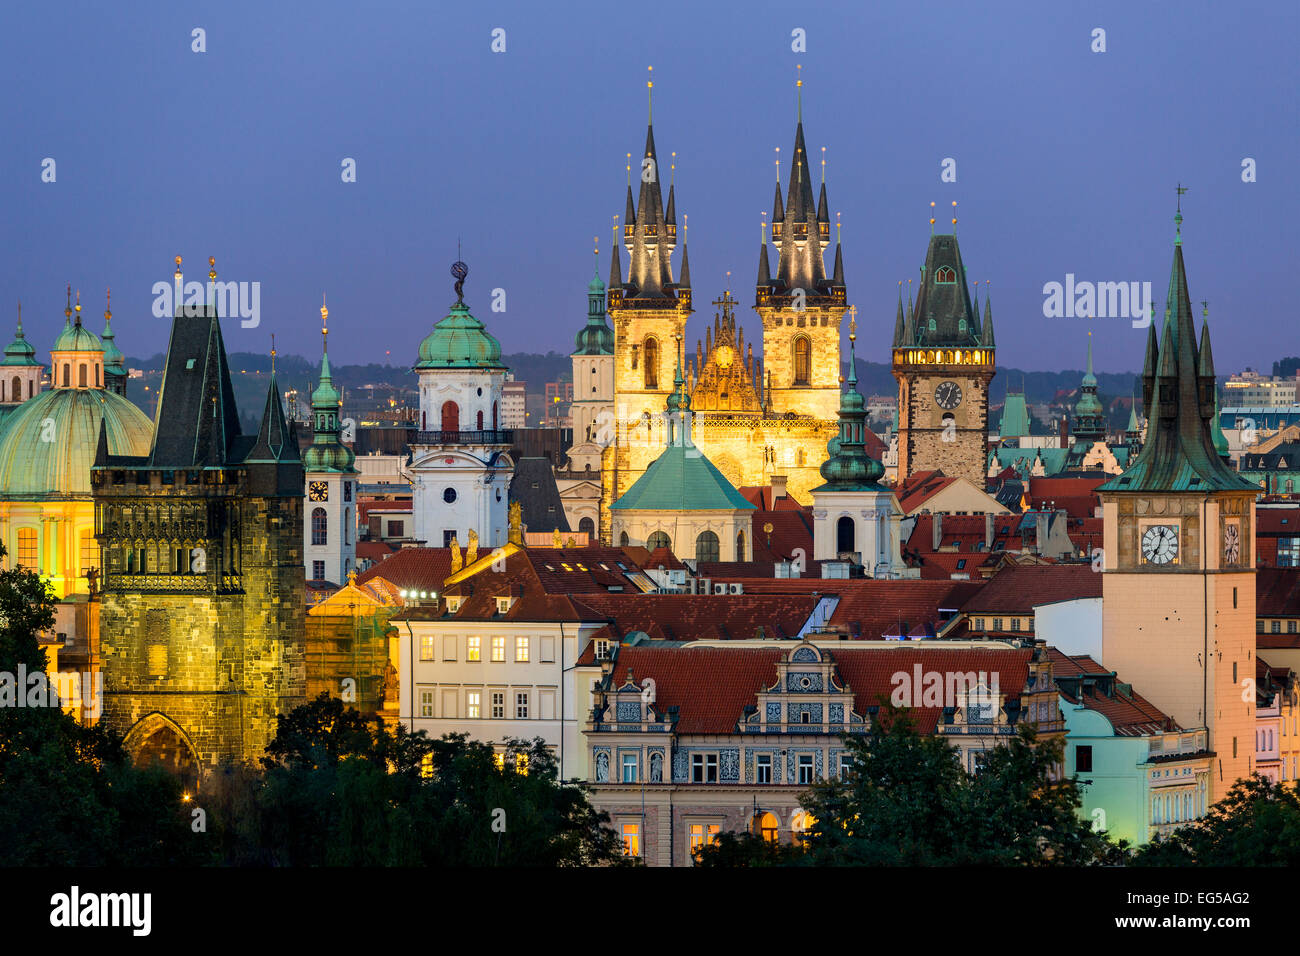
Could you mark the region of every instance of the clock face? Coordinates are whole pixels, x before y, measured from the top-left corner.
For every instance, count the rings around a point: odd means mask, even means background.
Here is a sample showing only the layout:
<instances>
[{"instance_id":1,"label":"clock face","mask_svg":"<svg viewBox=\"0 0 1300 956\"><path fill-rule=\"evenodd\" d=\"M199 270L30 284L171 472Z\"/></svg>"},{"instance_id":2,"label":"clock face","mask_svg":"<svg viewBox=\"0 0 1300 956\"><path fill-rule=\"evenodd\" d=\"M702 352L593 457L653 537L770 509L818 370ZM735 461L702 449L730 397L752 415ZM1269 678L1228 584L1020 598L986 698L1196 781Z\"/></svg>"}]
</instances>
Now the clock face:
<instances>
[{"instance_id":1,"label":"clock face","mask_svg":"<svg viewBox=\"0 0 1300 956\"><path fill-rule=\"evenodd\" d=\"M1240 526L1234 523L1224 525L1223 536L1223 556L1226 564L1238 564L1240 556Z\"/></svg>"},{"instance_id":2,"label":"clock face","mask_svg":"<svg viewBox=\"0 0 1300 956\"><path fill-rule=\"evenodd\" d=\"M938 385L935 392L935 400L941 408L949 410L956 408L961 402L962 396L961 387L954 381L945 381Z\"/></svg>"},{"instance_id":3,"label":"clock face","mask_svg":"<svg viewBox=\"0 0 1300 956\"><path fill-rule=\"evenodd\" d=\"M1169 564L1176 559L1178 551L1178 527L1174 525L1152 525L1146 529L1142 536L1142 554L1149 563L1160 565Z\"/></svg>"},{"instance_id":4,"label":"clock face","mask_svg":"<svg viewBox=\"0 0 1300 956\"><path fill-rule=\"evenodd\" d=\"M322 502L328 500L328 486L326 482L322 481L312 481L309 485L309 497L311 501Z\"/></svg>"}]
</instances>

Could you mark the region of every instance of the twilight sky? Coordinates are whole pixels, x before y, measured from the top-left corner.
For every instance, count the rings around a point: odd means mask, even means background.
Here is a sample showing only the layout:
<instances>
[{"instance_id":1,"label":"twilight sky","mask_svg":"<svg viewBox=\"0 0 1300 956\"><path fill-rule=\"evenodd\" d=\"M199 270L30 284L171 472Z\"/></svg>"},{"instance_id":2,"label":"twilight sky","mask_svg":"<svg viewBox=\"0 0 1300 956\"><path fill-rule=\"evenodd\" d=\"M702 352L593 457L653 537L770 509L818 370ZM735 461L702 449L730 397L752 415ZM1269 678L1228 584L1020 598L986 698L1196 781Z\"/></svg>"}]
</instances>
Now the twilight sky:
<instances>
[{"instance_id":1,"label":"twilight sky","mask_svg":"<svg viewBox=\"0 0 1300 956\"><path fill-rule=\"evenodd\" d=\"M7 93L0 105L0 338L7 342L19 298L28 334L44 360L62 322L65 282L80 289L91 329L101 329L105 286L111 285L117 344L130 356L164 350L170 321L152 317L153 283L169 279L178 252L188 280L205 278L210 254L222 280L261 282L261 326L224 325L230 351L267 351L273 331L281 351L318 355L320 294L329 294L332 352L339 361L413 361L418 343L454 299L448 268L462 240L467 302L509 351L569 351L584 317L596 235L606 276L612 217L623 212L626 156L645 142L647 65L654 64L656 140L662 165L677 151L677 211L688 215L696 314L687 330L692 349L727 278L743 304L747 338L760 339L752 302L761 211L771 212L776 146L787 174L795 127L794 65L803 63L805 129L814 163L825 145L830 210L841 213L849 300L859 308L861 356L887 362L899 280L917 276L926 248L932 199L943 227L958 200L958 233L970 279L991 280L1000 365L1037 369L1079 368L1091 329L1098 371L1138 370L1146 334L1125 318L1044 318L1044 282L1150 281L1162 315L1174 233L1175 182L1185 184L1183 237L1192 298L1208 300L1219 375L1298 352L1294 295L1297 180L1300 4L1282 2L886 3L529 2L63 2L6 4L0 14L0 65ZM357 182L341 182L343 158L356 160ZM956 183L940 182L944 158L956 160ZM206 29L206 53L191 51L193 28ZM791 52L794 29L806 30L806 54ZM492 289L505 289L506 312L491 311ZM55 159L56 182L41 182L44 158ZM1255 159L1257 182L1242 182L1244 158ZM1106 52L1092 53L1094 28L1105 29ZM505 29L505 53L491 51L496 27Z\"/></svg>"}]
</instances>

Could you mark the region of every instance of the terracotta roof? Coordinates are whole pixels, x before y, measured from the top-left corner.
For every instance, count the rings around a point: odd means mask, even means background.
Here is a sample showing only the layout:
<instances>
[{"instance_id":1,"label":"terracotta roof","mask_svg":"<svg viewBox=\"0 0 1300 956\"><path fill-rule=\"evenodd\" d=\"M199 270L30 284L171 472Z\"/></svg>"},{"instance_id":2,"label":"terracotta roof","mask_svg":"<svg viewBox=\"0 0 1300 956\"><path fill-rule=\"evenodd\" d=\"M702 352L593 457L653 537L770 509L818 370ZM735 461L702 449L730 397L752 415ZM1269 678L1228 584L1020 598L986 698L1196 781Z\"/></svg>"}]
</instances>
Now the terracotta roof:
<instances>
[{"instance_id":1,"label":"terracotta roof","mask_svg":"<svg viewBox=\"0 0 1300 956\"><path fill-rule=\"evenodd\" d=\"M387 558L358 576L356 583L363 584L380 575L400 590L417 590L441 592L445 578L451 574L451 550L447 548L401 548Z\"/></svg>"},{"instance_id":2,"label":"terracotta roof","mask_svg":"<svg viewBox=\"0 0 1300 956\"><path fill-rule=\"evenodd\" d=\"M940 515L941 547L959 546L962 551L973 552L985 542L986 526L985 515L945 515ZM924 553L933 551L933 529L935 514L920 514L915 516L915 525L904 546L910 551ZM992 521L994 543L1009 538L1017 549L1022 544L1019 530L1022 519L1022 515L994 515Z\"/></svg>"},{"instance_id":3,"label":"terracotta roof","mask_svg":"<svg viewBox=\"0 0 1300 956\"><path fill-rule=\"evenodd\" d=\"M657 569L661 567L667 570L677 570L686 568L668 547L659 547L650 553L649 557L642 566L648 569Z\"/></svg>"},{"instance_id":4,"label":"terracotta roof","mask_svg":"<svg viewBox=\"0 0 1300 956\"><path fill-rule=\"evenodd\" d=\"M783 649L759 647L670 647L644 645L619 647L612 685L622 686L630 670L635 681L653 678L658 709L678 708L677 732L685 734L732 734L748 705L757 705L757 692L775 683ZM896 686L895 675L911 675L918 663L924 671L983 673L997 678L999 694L1017 698L1023 691L1032 650L999 648L951 648L940 645L885 647L840 646L824 649L835 661L841 682L854 694L854 710L860 715L890 696ZM918 707L911 711L921 733L933 733L943 712L941 707Z\"/></svg>"},{"instance_id":5,"label":"terracotta roof","mask_svg":"<svg viewBox=\"0 0 1300 956\"><path fill-rule=\"evenodd\" d=\"M706 562L697 564L697 576L710 578L747 581L752 578L762 579L775 577L775 560L756 560L746 562ZM821 561L806 560L803 575L820 578Z\"/></svg>"},{"instance_id":6,"label":"terracotta roof","mask_svg":"<svg viewBox=\"0 0 1300 956\"><path fill-rule=\"evenodd\" d=\"M1300 568L1261 567L1256 570L1256 584L1257 616L1300 616Z\"/></svg>"},{"instance_id":7,"label":"terracotta roof","mask_svg":"<svg viewBox=\"0 0 1300 956\"><path fill-rule=\"evenodd\" d=\"M620 640L635 631L645 632L652 640L682 641L792 638L797 637L811 616L820 599L809 595L769 594L730 595L626 594L588 594L581 597L583 604L604 619L611 620Z\"/></svg>"},{"instance_id":8,"label":"terracotta roof","mask_svg":"<svg viewBox=\"0 0 1300 956\"><path fill-rule=\"evenodd\" d=\"M1300 536L1300 508L1257 508L1255 530L1256 536Z\"/></svg>"},{"instance_id":9,"label":"terracotta roof","mask_svg":"<svg viewBox=\"0 0 1300 956\"><path fill-rule=\"evenodd\" d=\"M1111 724L1117 736L1146 736L1180 729L1174 720L1133 690L1130 685L1122 685L1117 676L1087 655L1068 656L1056 648L1049 647L1048 652L1053 664L1053 672L1062 696L1071 702L1102 714ZM1095 682L1086 683L1073 681L1068 678L1086 676L1097 678ZM1066 688L1075 691L1075 696L1067 692Z\"/></svg>"},{"instance_id":10,"label":"terracotta roof","mask_svg":"<svg viewBox=\"0 0 1300 956\"><path fill-rule=\"evenodd\" d=\"M789 511L794 512L808 510L808 506L802 505L788 494L780 498L773 498L773 488L770 484L759 486L744 486L737 489L743 497L761 511Z\"/></svg>"},{"instance_id":11,"label":"terracotta roof","mask_svg":"<svg viewBox=\"0 0 1300 956\"><path fill-rule=\"evenodd\" d=\"M360 560L368 560L377 563L387 558L400 549L396 546L381 540L368 539L366 540L358 540L356 544L356 557Z\"/></svg>"},{"instance_id":12,"label":"terracotta roof","mask_svg":"<svg viewBox=\"0 0 1300 956\"><path fill-rule=\"evenodd\" d=\"M905 514L910 514L930 498L954 482L957 478L946 476L939 470L915 472L898 490L897 494L900 506Z\"/></svg>"},{"instance_id":13,"label":"terracotta roof","mask_svg":"<svg viewBox=\"0 0 1300 956\"><path fill-rule=\"evenodd\" d=\"M1102 594L1102 576L1088 563L1078 564L1052 564L1004 567L992 576L984 587L974 595L961 609L966 613L1032 614L1034 606L1081 598L1100 598Z\"/></svg>"},{"instance_id":14,"label":"terracotta roof","mask_svg":"<svg viewBox=\"0 0 1300 956\"><path fill-rule=\"evenodd\" d=\"M359 520L364 523L370 513L376 513L413 514L413 504L411 498L403 500L389 501L358 501L356 505Z\"/></svg>"},{"instance_id":15,"label":"terracotta roof","mask_svg":"<svg viewBox=\"0 0 1300 956\"><path fill-rule=\"evenodd\" d=\"M813 523L810 509L799 508L794 510L758 511L752 515L750 536L752 561L771 563L794 558L801 548L806 559L814 553ZM765 530L769 526L773 529L769 532Z\"/></svg>"}]
</instances>

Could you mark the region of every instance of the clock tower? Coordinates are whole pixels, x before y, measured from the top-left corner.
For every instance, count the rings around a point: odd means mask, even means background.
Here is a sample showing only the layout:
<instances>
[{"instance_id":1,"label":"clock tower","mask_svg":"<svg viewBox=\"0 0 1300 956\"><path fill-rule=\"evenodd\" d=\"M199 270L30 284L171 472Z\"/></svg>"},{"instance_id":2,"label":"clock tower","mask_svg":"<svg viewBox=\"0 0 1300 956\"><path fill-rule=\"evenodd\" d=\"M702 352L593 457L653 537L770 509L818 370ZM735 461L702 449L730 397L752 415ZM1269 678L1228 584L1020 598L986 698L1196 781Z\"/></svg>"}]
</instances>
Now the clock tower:
<instances>
[{"instance_id":1,"label":"clock tower","mask_svg":"<svg viewBox=\"0 0 1300 956\"><path fill-rule=\"evenodd\" d=\"M349 573L356 567L356 502L357 472L354 452L341 441L341 395L333 385L327 350L327 329L328 309L321 306L323 346L320 380L311 397L314 440L302 455L306 492L304 531L304 565L308 581L327 581L341 586L347 582Z\"/></svg>"},{"instance_id":2,"label":"clock tower","mask_svg":"<svg viewBox=\"0 0 1300 956\"><path fill-rule=\"evenodd\" d=\"M986 300L984 318L980 319L977 302L971 300L956 235L932 235L914 307L910 300L905 312L900 291L892 353L893 373L899 384L898 473L900 483L918 472L941 469L945 475L965 478L982 490L987 466L988 388L994 373L994 337L990 302Z\"/></svg>"},{"instance_id":3,"label":"clock tower","mask_svg":"<svg viewBox=\"0 0 1300 956\"><path fill-rule=\"evenodd\" d=\"M1213 761L1209 780L1198 782L1198 811L1222 797L1235 781L1253 772L1255 719L1254 662L1256 593L1253 535L1256 487L1233 471L1215 451L1212 433L1216 381L1206 320L1196 341L1180 236L1176 240L1164 324L1158 341L1154 324L1150 325L1142 382L1149 424L1146 443L1129 469L1098 487L1104 517L1103 666L1122 674L1184 729L1206 728Z\"/></svg>"}]
</instances>

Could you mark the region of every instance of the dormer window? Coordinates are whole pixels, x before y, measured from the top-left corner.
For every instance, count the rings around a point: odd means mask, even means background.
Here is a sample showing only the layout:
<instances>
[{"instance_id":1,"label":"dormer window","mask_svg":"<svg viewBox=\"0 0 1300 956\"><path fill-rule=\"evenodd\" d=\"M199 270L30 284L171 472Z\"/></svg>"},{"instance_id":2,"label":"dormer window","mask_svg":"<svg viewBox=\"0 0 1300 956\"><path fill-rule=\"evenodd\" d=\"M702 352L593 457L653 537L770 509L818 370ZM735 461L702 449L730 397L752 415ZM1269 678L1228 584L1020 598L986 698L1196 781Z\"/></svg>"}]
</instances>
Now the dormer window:
<instances>
[{"instance_id":1,"label":"dormer window","mask_svg":"<svg viewBox=\"0 0 1300 956\"><path fill-rule=\"evenodd\" d=\"M512 605L512 598L508 596L498 596L496 599L497 614L504 614L508 612Z\"/></svg>"},{"instance_id":2,"label":"dormer window","mask_svg":"<svg viewBox=\"0 0 1300 956\"><path fill-rule=\"evenodd\" d=\"M458 596L449 596L446 598L448 613L455 613L459 611L462 602L462 598Z\"/></svg>"}]
</instances>

